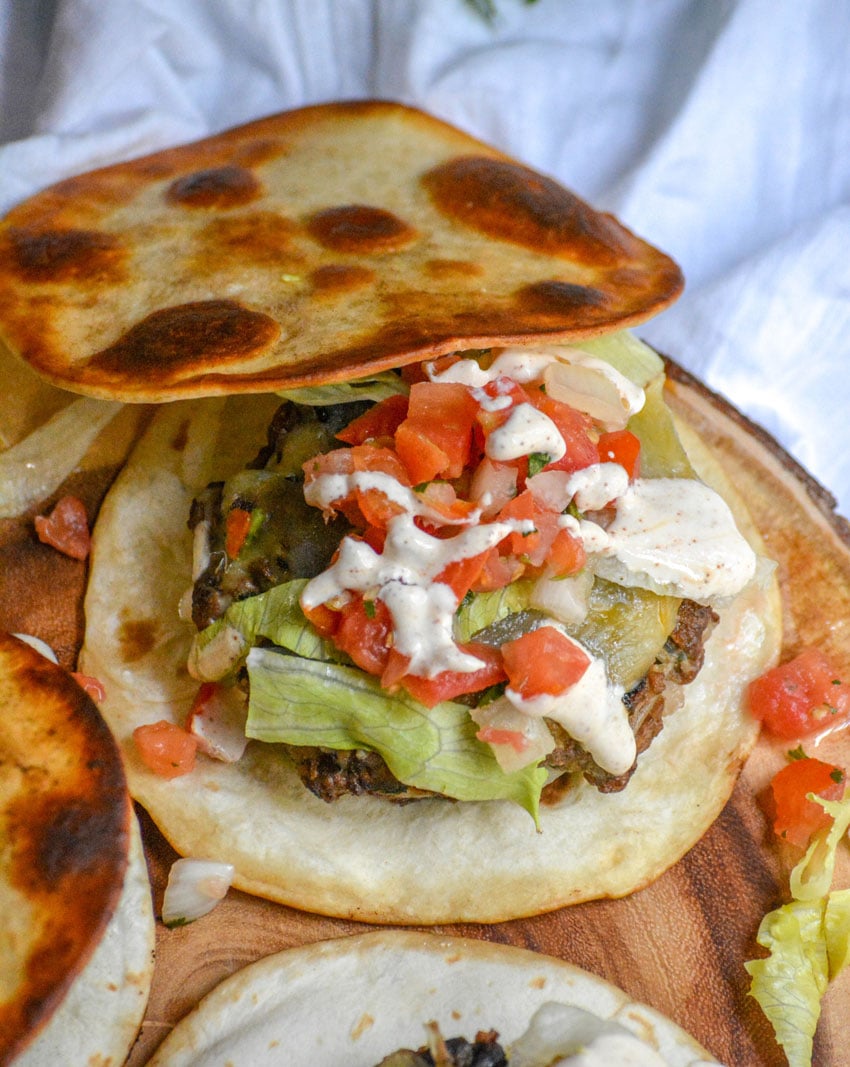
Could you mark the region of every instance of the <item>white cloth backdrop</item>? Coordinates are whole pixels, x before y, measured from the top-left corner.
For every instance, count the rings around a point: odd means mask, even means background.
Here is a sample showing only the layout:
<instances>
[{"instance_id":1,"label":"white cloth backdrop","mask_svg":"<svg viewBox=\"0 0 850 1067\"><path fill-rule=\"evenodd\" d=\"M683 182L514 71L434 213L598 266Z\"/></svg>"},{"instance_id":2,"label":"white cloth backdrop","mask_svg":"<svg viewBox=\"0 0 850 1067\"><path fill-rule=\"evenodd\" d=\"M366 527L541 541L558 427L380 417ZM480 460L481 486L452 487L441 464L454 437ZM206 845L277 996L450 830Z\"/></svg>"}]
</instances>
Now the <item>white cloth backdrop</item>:
<instances>
[{"instance_id":1,"label":"white cloth backdrop","mask_svg":"<svg viewBox=\"0 0 850 1067\"><path fill-rule=\"evenodd\" d=\"M850 3L827 0L494 0L495 19L485 20L467 0L0 0L0 213L39 188L74 172L191 139L276 110L333 99L379 96L421 106L554 176L673 255L686 271L687 292L674 307L639 331L770 430L839 499L839 511L850 513Z\"/></svg>"}]
</instances>

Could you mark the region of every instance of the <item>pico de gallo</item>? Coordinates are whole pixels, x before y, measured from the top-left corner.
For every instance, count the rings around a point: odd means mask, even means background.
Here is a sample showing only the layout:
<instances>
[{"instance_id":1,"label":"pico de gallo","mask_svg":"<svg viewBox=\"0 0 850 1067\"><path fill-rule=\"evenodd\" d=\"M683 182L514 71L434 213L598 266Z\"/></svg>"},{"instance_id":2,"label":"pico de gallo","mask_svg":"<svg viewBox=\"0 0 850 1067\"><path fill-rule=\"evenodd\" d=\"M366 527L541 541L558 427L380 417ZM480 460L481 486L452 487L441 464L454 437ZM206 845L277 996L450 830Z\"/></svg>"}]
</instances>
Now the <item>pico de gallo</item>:
<instances>
[{"instance_id":1,"label":"pico de gallo","mask_svg":"<svg viewBox=\"0 0 850 1067\"><path fill-rule=\"evenodd\" d=\"M509 349L460 353L357 383L300 390L287 395L256 458L239 474L208 489L193 505L194 585L183 609L199 628L188 666L194 678L244 694L242 717L232 719L247 737L287 745L307 786L324 799L359 791L403 799L437 793L465 800L509 797L535 812L543 788L551 777L582 775L605 792L625 787L640 753L661 729L665 686L690 682L701 667L705 639L716 621L715 604L738 593L756 574L756 557L721 497L695 478L662 397L663 366L658 356L627 333L569 348ZM190 725L205 752L204 713L195 712Z\"/></svg>"}]
</instances>

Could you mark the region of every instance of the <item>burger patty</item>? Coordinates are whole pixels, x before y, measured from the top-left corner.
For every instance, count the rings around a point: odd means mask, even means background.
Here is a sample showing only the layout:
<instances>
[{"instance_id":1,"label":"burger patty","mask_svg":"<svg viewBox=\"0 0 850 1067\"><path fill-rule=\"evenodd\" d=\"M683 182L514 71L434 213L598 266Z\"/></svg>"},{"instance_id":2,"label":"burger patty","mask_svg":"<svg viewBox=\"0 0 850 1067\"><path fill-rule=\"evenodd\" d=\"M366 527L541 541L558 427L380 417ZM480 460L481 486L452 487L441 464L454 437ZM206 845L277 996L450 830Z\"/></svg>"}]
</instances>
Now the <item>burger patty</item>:
<instances>
[{"instance_id":1,"label":"burger patty","mask_svg":"<svg viewBox=\"0 0 850 1067\"><path fill-rule=\"evenodd\" d=\"M435 1060L431 1051L426 1047L415 1050L403 1049L392 1053L383 1059L376 1067L434 1067L437 1062L443 1067L504 1067L508 1067L508 1061L504 1051L498 1040L498 1034L494 1031L479 1032L472 1043L463 1037L444 1039L440 1038L439 1060Z\"/></svg>"}]
</instances>

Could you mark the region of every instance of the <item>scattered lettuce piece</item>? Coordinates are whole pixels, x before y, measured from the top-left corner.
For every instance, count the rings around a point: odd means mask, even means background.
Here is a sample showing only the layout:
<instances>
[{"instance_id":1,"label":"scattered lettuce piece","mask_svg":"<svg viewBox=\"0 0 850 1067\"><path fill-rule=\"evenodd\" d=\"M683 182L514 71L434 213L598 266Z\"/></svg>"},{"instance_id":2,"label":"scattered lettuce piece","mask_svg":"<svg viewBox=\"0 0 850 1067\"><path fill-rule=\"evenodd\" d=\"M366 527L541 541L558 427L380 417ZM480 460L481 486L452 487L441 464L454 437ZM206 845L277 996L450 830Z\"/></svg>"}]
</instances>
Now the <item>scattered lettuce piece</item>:
<instances>
[{"instance_id":1,"label":"scattered lettuce piece","mask_svg":"<svg viewBox=\"0 0 850 1067\"><path fill-rule=\"evenodd\" d=\"M662 374L664 367L663 360L654 350L626 329L575 343L575 347L609 363L617 370L639 386L645 388L648 383Z\"/></svg>"},{"instance_id":2,"label":"scattered lettuce piece","mask_svg":"<svg viewBox=\"0 0 850 1067\"><path fill-rule=\"evenodd\" d=\"M803 858L792 871L790 877L791 895L798 900L810 900L823 897L829 890L834 870L837 846L850 826L850 794L840 801L831 801L812 793L807 798L821 805L833 818L832 825L814 836Z\"/></svg>"},{"instance_id":3,"label":"scattered lettuce piece","mask_svg":"<svg viewBox=\"0 0 850 1067\"><path fill-rule=\"evenodd\" d=\"M850 796L849 792L842 801L830 801L811 793L807 798L822 805L833 818L832 826L815 835L805 855L790 873L790 886L793 899L765 916L758 931L757 942L770 951L769 957L745 963L745 967L752 978L750 993L757 1001L773 1026L777 1041L785 1052L790 1067L810 1067L815 1033L821 1010L821 999L829 983L846 965L850 956L850 890L829 891L833 875L837 847L850 825Z\"/></svg>"},{"instance_id":4,"label":"scattered lettuce piece","mask_svg":"<svg viewBox=\"0 0 850 1067\"><path fill-rule=\"evenodd\" d=\"M540 794L546 779L546 770L533 766L506 775L499 767L489 746L475 738L477 728L465 706L448 700L429 709L403 694L388 694L375 679L354 668L287 655L265 648L254 648L246 659L251 687L246 735L265 742L324 747L340 750L359 748L379 752L396 778L409 785L463 800L509 799L521 805L538 824Z\"/></svg>"},{"instance_id":5,"label":"scattered lettuce piece","mask_svg":"<svg viewBox=\"0 0 850 1067\"><path fill-rule=\"evenodd\" d=\"M850 890L842 890L819 899L804 901L794 900L769 913L762 921L757 937L758 943L771 952L767 958L749 962L744 965L752 977L751 995L756 999L773 1026L777 1041L785 1052L790 1067L810 1067L814 1036L820 1014L821 999L829 983L847 962L850 933Z\"/></svg>"}]
</instances>

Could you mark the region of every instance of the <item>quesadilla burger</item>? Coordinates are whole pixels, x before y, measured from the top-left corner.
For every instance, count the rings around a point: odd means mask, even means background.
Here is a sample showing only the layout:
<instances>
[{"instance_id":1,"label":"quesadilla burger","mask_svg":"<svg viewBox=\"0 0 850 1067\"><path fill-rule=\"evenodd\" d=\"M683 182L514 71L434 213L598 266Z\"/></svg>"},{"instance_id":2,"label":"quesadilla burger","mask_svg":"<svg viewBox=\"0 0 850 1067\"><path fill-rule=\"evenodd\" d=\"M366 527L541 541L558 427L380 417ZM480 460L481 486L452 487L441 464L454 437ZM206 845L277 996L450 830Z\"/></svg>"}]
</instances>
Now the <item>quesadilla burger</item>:
<instances>
[{"instance_id":1,"label":"quesadilla burger","mask_svg":"<svg viewBox=\"0 0 850 1067\"><path fill-rule=\"evenodd\" d=\"M119 749L90 698L65 671L16 637L0 633L0 691L4 715L0 741L0 1051L0 1063L21 1066L67 1061L70 1048L79 1063L123 1063L136 1037L146 1005L152 977L154 926L149 882L138 827L130 805Z\"/></svg>"},{"instance_id":2,"label":"quesadilla burger","mask_svg":"<svg viewBox=\"0 0 850 1067\"><path fill-rule=\"evenodd\" d=\"M312 911L380 922L498 921L600 896L622 896L656 878L698 840L723 807L758 730L740 703L746 683L774 659L780 638L777 587L753 526L705 446L665 407L663 360L628 331L677 297L682 275L669 258L550 179L424 113L387 102L322 105L278 115L202 141L66 181L13 210L0 234L0 326L7 346L53 381L97 396L164 403L104 503L94 533L82 667L105 685L104 713L124 748L132 790L180 853L233 863L237 887Z\"/></svg>"},{"instance_id":3,"label":"quesadilla burger","mask_svg":"<svg viewBox=\"0 0 850 1067\"><path fill-rule=\"evenodd\" d=\"M412 931L379 931L286 950L244 967L221 982L171 1032L154 1055L150 1067L205 1067L226 1062L233 1067L270 1067L282 1063L319 1067L434 1067L552 1067L557 1064L591 1067L619 1064L637 1067L694 1067L717 1062L691 1036L657 1011L632 1001L621 989L564 961L515 947ZM333 1012L316 1014L319 1004L333 1004Z\"/></svg>"}]
</instances>

